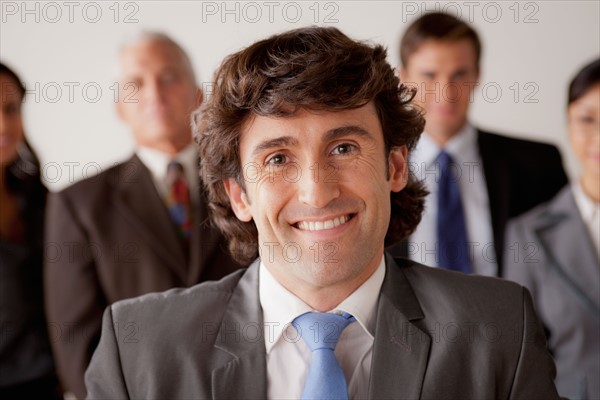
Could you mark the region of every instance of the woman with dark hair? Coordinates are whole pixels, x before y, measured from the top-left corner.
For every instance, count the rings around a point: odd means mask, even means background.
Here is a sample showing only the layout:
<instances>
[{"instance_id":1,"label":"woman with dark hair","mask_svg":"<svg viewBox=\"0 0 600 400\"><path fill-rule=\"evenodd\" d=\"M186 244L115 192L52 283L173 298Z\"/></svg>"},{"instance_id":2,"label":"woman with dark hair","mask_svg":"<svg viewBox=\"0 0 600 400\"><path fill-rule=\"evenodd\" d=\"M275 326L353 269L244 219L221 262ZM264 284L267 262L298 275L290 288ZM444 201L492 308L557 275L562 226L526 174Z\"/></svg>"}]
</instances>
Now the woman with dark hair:
<instances>
[{"instance_id":1,"label":"woman with dark hair","mask_svg":"<svg viewBox=\"0 0 600 400\"><path fill-rule=\"evenodd\" d=\"M6 66L0 63L0 209L0 398L10 398L61 399L59 385L55 374L43 304L43 227L46 190L41 181L39 163L34 153L24 138L21 111L25 90L18 76Z\"/></svg>"},{"instance_id":2,"label":"woman with dark hair","mask_svg":"<svg viewBox=\"0 0 600 400\"><path fill-rule=\"evenodd\" d=\"M573 149L582 166L580 177L562 190L553 200L532 210L512 221L507 229L506 277L525 285L531 292L539 315L548 332L548 344L556 362L557 372L556 383L559 394L572 399L600 399L600 58L579 71L569 86L567 114L569 138Z\"/></svg>"}]
</instances>

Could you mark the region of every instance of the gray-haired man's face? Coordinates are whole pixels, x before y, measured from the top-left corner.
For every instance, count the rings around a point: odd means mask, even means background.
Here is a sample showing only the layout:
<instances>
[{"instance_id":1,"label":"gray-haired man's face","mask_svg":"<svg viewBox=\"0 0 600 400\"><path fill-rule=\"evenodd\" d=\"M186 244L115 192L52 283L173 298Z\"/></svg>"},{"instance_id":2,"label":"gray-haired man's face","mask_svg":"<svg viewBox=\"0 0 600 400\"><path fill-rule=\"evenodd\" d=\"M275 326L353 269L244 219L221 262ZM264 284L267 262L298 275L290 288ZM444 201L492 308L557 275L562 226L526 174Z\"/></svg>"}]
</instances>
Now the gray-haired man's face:
<instances>
[{"instance_id":1,"label":"gray-haired man's face","mask_svg":"<svg viewBox=\"0 0 600 400\"><path fill-rule=\"evenodd\" d=\"M155 40L148 40L132 44L123 49L120 59L121 77L118 109L120 117L133 131L136 143L170 153L179 151L191 142L190 116L192 111L200 105L201 93L195 84L185 60L180 51L167 43Z\"/></svg>"}]
</instances>

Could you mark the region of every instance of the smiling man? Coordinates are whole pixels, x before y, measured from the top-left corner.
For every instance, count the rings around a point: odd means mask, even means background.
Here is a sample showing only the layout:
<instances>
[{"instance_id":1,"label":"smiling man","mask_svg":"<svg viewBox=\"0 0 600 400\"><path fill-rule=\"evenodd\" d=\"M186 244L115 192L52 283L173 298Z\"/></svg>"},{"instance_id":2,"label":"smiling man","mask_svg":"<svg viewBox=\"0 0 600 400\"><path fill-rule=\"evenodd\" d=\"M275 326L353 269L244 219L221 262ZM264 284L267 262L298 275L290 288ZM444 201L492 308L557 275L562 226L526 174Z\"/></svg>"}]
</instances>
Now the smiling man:
<instances>
[{"instance_id":1,"label":"smiling man","mask_svg":"<svg viewBox=\"0 0 600 400\"><path fill-rule=\"evenodd\" d=\"M303 293L302 299L312 308L322 311L333 309L372 275L382 260L384 240L390 215L390 192L399 192L407 185L406 146L395 147L387 154L381 127L374 104L370 102L361 107L336 112L300 109L288 118L274 118L266 116L251 116L243 126L240 141L240 161L242 165L264 166L254 183L244 178L244 187L231 177L224 182L234 212L241 221L255 223L259 233L260 252L265 266L285 288L297 290Z\"/></svg>"},{"instance_id":2,"label":"smiling man","mask_svg":"<svg viewBox=\"0 0 600 400\"><path fill-rule=\"evenodd\" d=\"M504 245L504 231L508 220L553 197L567 182L560 155L555 146L487 132L477 128L469 122L468 113L476 91L482 88L479 82L482 46L477 32L467 23L451 15L443 13L429 13L413 21L403 35L400 45L401 67L398 72L403 83L419 88L414 101L424 109L426 122L425 131L410 159L411 167L418 177L424 181L429 192L422 221L406 243L389 251L396 255L407 256L418 262L464 272L493 276L502 276L502 261Z\"/></svg>"},{"instance_id":3,"label":"smiling man","mask_svg":"<svg viewBox=\"0 0 600 400\"><path fill-rule=\"evenodd\" d=\"M208 194L213 221L229 240L230 250L238 261L250 266L221 280L117 303L105 310L102 339L85 377L90 398L245 398L268 399L401 398L558 398L553 384L554 366L545 346L544 335L526 290L513 283L428 268L411 261L391 258L383 248L408 236L419 222L426 192L408 171L407 158L423 128L424 120L412 104L412 96L394 75L382 47L354 41L336 29L312 27L287 32L259 42L227 58L216 73L213 93L196 117L202 176ZM128 324L136 328L134 336L123 337L122 329Z\"/></svg>"}]
</instances>

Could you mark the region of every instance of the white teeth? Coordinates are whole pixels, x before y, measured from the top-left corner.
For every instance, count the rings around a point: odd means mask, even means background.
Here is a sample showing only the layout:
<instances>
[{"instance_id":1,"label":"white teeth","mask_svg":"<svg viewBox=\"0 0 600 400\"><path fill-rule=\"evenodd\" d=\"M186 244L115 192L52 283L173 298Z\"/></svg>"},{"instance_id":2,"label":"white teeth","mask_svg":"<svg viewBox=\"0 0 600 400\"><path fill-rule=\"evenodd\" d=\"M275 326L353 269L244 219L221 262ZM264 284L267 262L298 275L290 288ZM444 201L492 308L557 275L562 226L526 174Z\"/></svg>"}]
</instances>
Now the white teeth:
<instances>
[{"instance_id":1,"label":"white teeth","mask_svg":"<svg viewBox=\"0 0 600 400\"><path fill-rule=\"evenodd\" d=\"M334 228L345 223L349 220L349 216L340 216L342 217L337 217L331 220L314 222L312 221L302 221L296 224L300 230L317 231Z\"/></svg>"}]
</instances>

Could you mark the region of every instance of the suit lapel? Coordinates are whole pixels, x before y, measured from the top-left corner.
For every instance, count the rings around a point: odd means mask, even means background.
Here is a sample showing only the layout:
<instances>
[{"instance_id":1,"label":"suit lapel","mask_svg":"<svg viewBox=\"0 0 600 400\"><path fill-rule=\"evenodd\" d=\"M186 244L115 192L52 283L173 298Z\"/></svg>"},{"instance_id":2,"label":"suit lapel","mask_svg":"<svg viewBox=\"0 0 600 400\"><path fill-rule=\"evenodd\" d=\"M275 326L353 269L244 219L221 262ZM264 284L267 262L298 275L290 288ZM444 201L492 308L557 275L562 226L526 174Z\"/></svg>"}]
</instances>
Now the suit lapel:
<instances>
[{"instance_id":1,"label":"suit lapel","mask_svg":"<svg viewBox=\"0 0 600 400\"><path fill-rule=\"evenodd\" d=\"M431 342L431 338L414 324L424 316L417 299L408 281L394 260L386 254L386 275L378 302L377 322L369 388L369 398L420 398ZM212 387L214 399L227 398L266 398L267 377L263 330L263 318L258 296L258 260L247 269L233 293L223 317L215 343L215 349L226 354L226 361L212 371Z\"/></svg>"},{"instance_id":2,"label":"suit lapel","mask_svg":"<svg viewBox=\"0 0 600 400\"><path fill-rule=\"evenodd\" d=\"M600 290L598 265L600 262L594 250L593 245L579 213L570 186L562 190L549 207L548 211L540 217L534 228L534 232L542 249L549 257L549 267L554 269L574 295L584 303L586 308L594 314L596 318L600 318Z\"/></svg>"},{"instance_id":3,"label":"suit lapel","mask_svg":"<svg viewBox=\"0 0 600 400\"><path fill-rule=\"evenodd\" d=\"M378 302L377 319L369 388L369 398L420 398L431 342L430 337L415 325L415 321L425 318L417 299L407 279L392 257L386 254L386 275Z\"/></svg>"},{"instance_id":4,"label":"suit lapel","mask_svg":"<svg viewBox=\"0 0 600 400\"><path fill-rule=\"evenodd\" d=\"M504 152L494 149L494 143L491 141L492 137L486 133L478 130L478 143L480 155L483 165L484 172L488 195L495 249L498 268L498 276L502 276L502 261L504 241L504 230L509 217L511 189L509 170L506 160L498 156Z\"/></svg>"},{"instance_id":5,"label":"suit lapel","mask_svg":"<svg viewBox=\"0 0 600 400\"><path fill-rule=\"evenodd\" d=\"M178 240L177 235L166 208L156 189L149 172L137 156L133 156L130 160L124 163L117 169L118 173L115 177L115 192L114 197L115 205L123 217L126 230L133 229L135 233L132 238L138 237L142 238L149 248L156 252L167 266L178 276L182 283L187 282L186 271L187 267L182 247Z\"/></svg>"},{"instance_id":6,"label":"suit lapel","mask_svg":"<svg viewBox=\"0 0 600 400\"><path fill-rule=\"evenodd\" d=\"M233 293L226 310L216 339L215 348L226 353L230 357L224 364L212 370L212 377L213 399L251 398L258 399L265 399L267 381L265 347L264 343L262 311L259 300L258 289L259 261L257 260L247 270Z\"/></svg>"}]
</instances>

